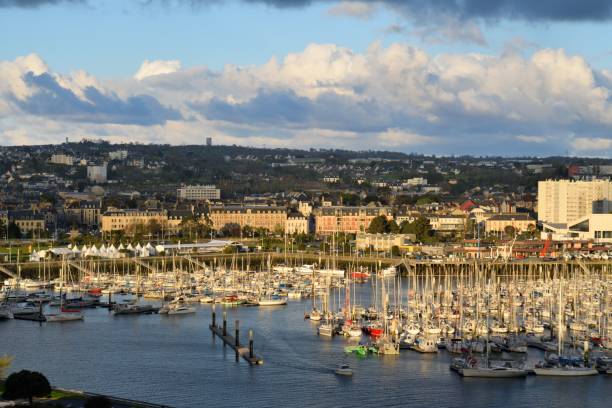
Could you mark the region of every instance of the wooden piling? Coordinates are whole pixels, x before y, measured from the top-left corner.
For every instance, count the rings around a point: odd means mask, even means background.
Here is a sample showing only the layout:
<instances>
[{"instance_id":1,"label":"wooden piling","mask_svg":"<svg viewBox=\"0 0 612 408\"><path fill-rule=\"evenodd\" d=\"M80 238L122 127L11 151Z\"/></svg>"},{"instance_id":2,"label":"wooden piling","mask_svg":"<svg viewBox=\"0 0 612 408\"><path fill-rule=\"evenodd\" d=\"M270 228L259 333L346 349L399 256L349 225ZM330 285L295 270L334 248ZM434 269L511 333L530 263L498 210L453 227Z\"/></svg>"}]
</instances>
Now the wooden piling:
<instances>
[{"instance_id":1,"label":"wooden piling","mask_svg":"<svg viewBox=\"0 0 612 408\"><path fill-rule=\"evenodd\" d=\"M252 330L249 330L249 347L241 347L239 337L239 320L234 321L236 325L235 329L236 337L227 334L227 328L226 313L224 313L224 325L220 327L212 323L209 327L213 334L219 337L223 340L224 345L227 345L231 347L235 350L237 358L241 357L247 361L251 365L259 365L263 364L263 359L254 354L253 345L253 335ZM215 316L213 311L213 321L214 323Z\"/></svg>"}]
</instances>

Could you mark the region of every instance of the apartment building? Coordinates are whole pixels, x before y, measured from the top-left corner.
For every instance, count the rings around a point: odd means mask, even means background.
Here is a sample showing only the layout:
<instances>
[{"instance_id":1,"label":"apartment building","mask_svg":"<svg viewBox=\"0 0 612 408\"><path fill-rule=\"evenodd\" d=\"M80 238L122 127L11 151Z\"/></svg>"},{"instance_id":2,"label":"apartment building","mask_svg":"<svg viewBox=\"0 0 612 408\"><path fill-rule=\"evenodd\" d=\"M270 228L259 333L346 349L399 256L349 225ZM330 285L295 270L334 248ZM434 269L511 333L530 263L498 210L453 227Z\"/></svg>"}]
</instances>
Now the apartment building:
<instances>
[{"instance_id":1,"label":"apartment building","mask_svg":"<svg viewBox=\"0 0 612 408\"><path fill-rule=\"evenodd\" d=\"M211 206L209 213L209 217L215 230L219 230L228 224L237 224L242 227L247 226L254 228L263 228L270 231L285 230L287 219L287 208L278 206L248 206L237 205L233 206Z\"/></svg>"},{"instance_id":2,"label":"apartment building","mask_svg":"<svg viewBox=\"0 0 612 408\"><path fill-rule=\"evenodd\" d=\"M67 165L72 166L74 163L75 159L72 155L64 154L53 154L50 159L50 163L52 164L63 165Z\"/></svg>"},{"instance_id":3,"label":"apartment building","mask_svg":"<svg viewBox=\"0 0 612 408\"><path fill-rule=\"evenodd\" d=\"M110 209L101 216L101 229L103 233L109 233L115 231L124 231L130 227L137 224L146 225L151 221L156 221L161 225L167 225L168 217L166 210L152 210L130 209Z\"/></svg>"},{"instance_id":4,"label":"apartment building","mask_svg":"<svg viewBox=\"0 0 612 408\"><path fill-rule=\"evenodd\" d=\"M485 230L487 233L494 232L503 233L508 227L512 227L516 233L524 232L530 229L535 229L536 225L536 221L527 214L517 213L510 214L497 214L492 216L485 220Z\"/></svg>"},{"instance_id":5,"label":"apartment building","mask_svg":"<svg viewBox=\"0 0 612 408\"><path fill-rule=\"evenodd\" d=\"M214 185L194 185L192 186L184 186L178 189L177 190L177 196L179 200L196 201L214 200L218 200L221 198L221 194L220 190Z\"/></svg>"},{"instance_id":6,"label":"apartment building","mask_svg":"<svg viewBox=\"0 0 612 408\"><path fill-rule=\"evenodd\" d=\"M96 228L100 226L101 210L100 202L96 201L76 201L64 206L64 212L67 224L75 224L82 227Z\"/></svg>"},{"instance_id":7,"label":"apartment building","mask_svg":"<svg viewBox=\"0 0 612 408\"><path fill-rule=\"evenodd\" d=\"M380 216L385 216L389 220L393 219L392 207L383 207L367 206L363 207L341 206L329 206L327 207L321 207L315 210L315 222L317 234L326 235L339 232L348 233L354 233L365 232L374 218Z\"/></svg>"},{"instance_id":8,"label":"apartment building","mask_svg":"<svg viewBox=\"0 0 612 408\"><path fill-rule=\"evenodd\" d=\"M543 222L559 224L569 224L583 217L593 213L594 202L602 200L612 200L612 182L608 180L574 181L565 180L548 180L538 182L538 220Z\"/></svg>"},{"instance_id":9,"label":"apartment building","mask_svg":"<svg viewBox=\"0 0 612 408\"><path fill-rule=\"evenodd\" d=\"M285 233L289 235L296 234L307 234L310 232L309 223L310 225L309 218L298 212L288 214L285 226Z\"/></svg>"}]
</instances>

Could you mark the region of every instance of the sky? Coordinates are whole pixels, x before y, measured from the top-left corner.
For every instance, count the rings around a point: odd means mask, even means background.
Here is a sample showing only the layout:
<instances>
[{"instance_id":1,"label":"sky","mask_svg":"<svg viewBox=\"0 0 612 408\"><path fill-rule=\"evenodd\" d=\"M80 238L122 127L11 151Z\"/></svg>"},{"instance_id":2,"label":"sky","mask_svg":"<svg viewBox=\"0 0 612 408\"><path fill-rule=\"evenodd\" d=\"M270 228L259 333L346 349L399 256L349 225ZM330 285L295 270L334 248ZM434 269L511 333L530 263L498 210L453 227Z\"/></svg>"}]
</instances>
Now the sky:
<instances>
[{"instance_id":1,"label":"sky","mask_svg":"<svg viewBox=\"0 0 612 408\"><path fill-rule=\"evenodd\" d=\"M259 147L340 148L359 150L389 150L445 155L457 154L543 156L556 155L612 157L612 2L605 0L383 0L364 1L338 0L0 0L0 145L45 144L87 138L123 142L185 144L202 144L207 136L216 144L234 144Z\"/></svg>"}]
</instances>

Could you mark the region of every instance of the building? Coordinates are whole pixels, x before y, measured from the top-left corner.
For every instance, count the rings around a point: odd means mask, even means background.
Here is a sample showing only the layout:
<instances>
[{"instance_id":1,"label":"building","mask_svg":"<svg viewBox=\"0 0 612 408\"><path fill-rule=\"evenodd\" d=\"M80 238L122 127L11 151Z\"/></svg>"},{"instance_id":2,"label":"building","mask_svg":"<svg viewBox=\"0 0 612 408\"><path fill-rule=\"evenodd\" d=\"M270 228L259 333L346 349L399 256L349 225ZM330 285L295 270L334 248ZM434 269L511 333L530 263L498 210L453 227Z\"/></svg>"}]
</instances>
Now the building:
<instances>
[{"instance_id":1,"label":"building","mask_svg":"<svg viewBox=\"0 0 612 408\"><path fill-rule=\"evenodd\" d=\"M464 214L459 215L447 214L425 214L426 217L429 221L432 230L439 234L446 235L452 235L464 232L466 227L467 222L467 218Z\"/></svg>"},{"instance_id":2,"label":"building","mask_svg":"<svg viewBox=\"0 0 612 408\"><path fill-rule=\"evenodd\" d=\"M543 225L542 238L545 239L550 236L553 240L576 240L580 241L585 240L592 240L598 243L612 243L612 214L590 214L568 225L561 224L545 223Z\"/></svg>"},{"instance_id":3,"label":"building","mask_svg":"<svg viewBox=\"0 0 612 408\"><path fill-rule=\"evenodd\" d=\"M359 250L366 250L371 249L375 251L391 251L394 246L397 246L400 250L405 249L409 246L416 240L416 236L413 234L382 234L358 233L356 236L356 248Z\"/></svg>"},{"instance_id":4,"label":"building","mask_svg":"<svg viewBox=\"0 0 612 408\"><path fill-rule=\"evenodd\" d=\"M323 182L333 184L339 183L340 182L340 178L336 176L327 176L323 178Z\"/></svg>"},{"instance_id":5,"label":"building","mask_svg":"<svg viewBox=\"0 0 612 408\"><path fill-rule=\"evenodd\" d=\"M168 216L166 210L151 210L129 209L110 209L101 216L101 229L103 233L110 233L116 231L129 231L129 229L137 225L147 226L151 221L155 221L163 227L168 228Z\"/></svg>"},{"instance_id":6,"label":"building","mask_svg":"<svg viewBox=\"0 0 612 408\"><path fill-rule=\"evenodd\" d=\"M312 214L313 208L312 204L308 202L300 201L298 204L298 212L299 212L305 216L308 217Z\"/></svg>"},{"instance_id":7,"label":"building","mask_svg":"<svg viewBox=\"0 0 612 408\"><path fill-rule=\"evenodd\" d=\"M53 154L50 159L50 163L52 164L63 165L67 165L72 166L74 163L75 159L72 155L64 154Z\"/></svg>"},{"instance_id":8,"label":"building","mask_svg":"<svg viewBox=\"0 0 612 408\"><path fill-rule=\"evenodd\" d=\"M40 235L40 233L46 231L46 221L44 215L30 210L16 210L8 212L8 223L15 223L19 228L22 235L31 235L35 237Z\"/></svg>"},{"instance_id":9,"label":"building","mask_svg":"<svg viewBox=\"0 0 612 408\"><path fill-rule=\"evenodd\" d=\"M219 230L229 224L237 224L242 227L249 226L256 229L261 228L271 231L284 231L286 226L287 218L287 208L278 206L246 206L236 205L234 206L211 206L209 213L209 217L215 230Z\"/></svg>"},{"instance_id":10,"label":"building","mask_svg":"<svg viewBox=\"0 0 612 408\"><path fill-rule=\"evenodd\" d=\"M206 146L210 147L211 145L212 147L212 137L206 137Z\"/></svg>"},{"instance_id":11,"label":"building","mask_svg":"<svg viewBox=\"0 0 612 408\"><path fill-rule=\"evenodd\" d=\"M608 180L576 181L563 180L548 180L538 182L538 220L542 222L558 224L571 224L575 221L593 213L594 202L600 200L612 200L612 182Z\"/></svg>"},{"instance_id":12,"label":"building","mask_svg":"<svg viewBox=\"0 0 612 408\"><path fill-rule=\"evenodd\" d=\"M404 222L406 222L411 223L417 220L421 215L422 214L418 211L412 211L405 207L401 207L396 214L395 217L396 224L399 226Z\"/></svg>"},{"instance_id":13,"label":"building","mask_svg":"<svg viewBox=\"0 0 612 408\"><path fill-rule=\"evenodd\" d=\"M120 161L126 160L128 157L128 151L126 150L116 150L118 151L109 152L109 160L113 160Z\"/></svg>"},{"instance_id":14,"label":"building","mask_svg":"<svg viewBox=\"0 0 612 408\"><path fill-rule=\"evenodd\" d=\"M101 218L101 204L97 201L77 201L65 206L64 211L67 224L75 224L80 227L97 228L99 227Z\"/></svg>"},{"instance_id":15,"label":"building","mask_svg":"<svg viewBox=\"0 0 612 408\"><path fill-rule=\"evenodd\" d=\"M416 177L405 180L405 182L401 184L406 187L411 187L424 186L428 184L428 180L422 177Z\"/></svg>"},{"instance_id":16,"label":"building","mask_svg":"<svg viewBox=\"0 0 612 408\"><path fill-rule=\"evenodd\" d=\"M88 165L87 170L87 177L90 182L102 184L107 182L107 163L103 163L102 165Z\"/></svg>"},{"instance_id":17,"label":"building","mask_svg":"<svg viewBox=\"0 0 612 408\"><path fill-rule=\"evenodd\" d=\"M308 234L310 231L309 224L309 218L298 212L288 214L285 226L285 233L289 235L296 234Z\"/></svg>"},{"instance_id":18,"label":"building","mask_svg":"<svg viewBox=\"0 0 612 408\"><path fill-rule=\"evenodd\" d=\"M492 216L485 220L485 231L488 233L504 233L508 227L512 227L516 233L519 233L531 230L529 229L535 230L536 226L536 221L527 214L519 213L514 213L510 214L497 214Z\"/></svg>"},{"instance_id":19,"label":"building","mask_svg":"<svg viewBox=\"0 0 612 408\"><path fill-rule=\"evenodd\" d=\"M340 232L347 233L354 233L365 232L374 218L381 215L387 217L390 221L393 217L391 207L384 207L366 206L362 207L342 206L328 206L318 208L315 212L315 217L316 233L324 235Z\"/></svg>"},{"instance_id":20,"label":"building","mask_svg":"<svg viewBox=\"0 0 612 408\"><path fill-rule=\"evenodd\" d=\"M177 196L179 200L199 201L212 200L219 200L221 197L220 190L214 185L195 185L191 186L186 186L182 187L177 190Z\"/></svg>"}]
</instances>

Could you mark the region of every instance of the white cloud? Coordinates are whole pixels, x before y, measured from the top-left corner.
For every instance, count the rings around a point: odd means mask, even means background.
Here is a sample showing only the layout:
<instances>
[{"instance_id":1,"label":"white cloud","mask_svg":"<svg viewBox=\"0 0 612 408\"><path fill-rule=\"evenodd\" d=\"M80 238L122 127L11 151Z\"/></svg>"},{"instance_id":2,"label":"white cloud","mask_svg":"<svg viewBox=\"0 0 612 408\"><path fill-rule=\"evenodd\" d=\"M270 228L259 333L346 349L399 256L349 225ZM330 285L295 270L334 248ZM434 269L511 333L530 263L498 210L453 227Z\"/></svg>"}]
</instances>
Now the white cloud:
<instances>
[{"instance_id":1,"label":"white cloud","mask_svg":"<svg viewBox=\"0 0 612 408\"><path fill-rule=\"evenodd\" d=\"M541 144L546 143L549 139L549 138L545 136L527 135L516 135L515 139L525 143L530 143Z\"/></svg>"},{"instance_id":2,"label":"white cloud","mask_svg":"<svg viewBox=\"0 0 612 408\"><path fill-rule=\"evenodd\" d=\"M377 139L383 146L396 147L404 147L427 144L428 143L436 143L437 139L434 137L420 135L412 132L399 129L388 129L388 130L377 135Z\"/></svg>"},{"instance_id":3,"label":"white cloud","mask_svg":"<svg viewBox=\"0 0 612 408\"><path fill-rule=\"evenodd\" d=\"M372 17L376 10L376 5L371 3L362 2L356 1L343 1L338 4L332 7L328 10L328 14L335 16L340 16L351 17L366 20Z\"/></svg>"},{"instance_id":4,"label":"white cloud","mask_svg":"<svg viewBox=\"0 0 612 408\"><path fill-rule=\"evenodd\" d=\"M149 77L177 72L181 67L181 62L177 60L152 60L154 61L145 60L142 64L139 69L133 77L138 80L142 80Z\"/></svg>"},{"instance_id":5,"label":"white cloud","mask_svg":"<svg viewBox=\"0 0 612 408\"><path fill-rule=\"evenodd\" d=\"M123 137L127 140L160 141L175 143L199 143L206 131L222 141L274 144L289 146L331 146L362 149L382 145L400 149L415 147L420 151L455 153L516 153L561 154L570 149L585 151L600 148L606 150L612 130L612 74L592 68L583 57L568 54L563 50L539 49L526 56L518 52L505 52L499 55L475 53L463 54L431 54L402 42L385 46L375 43L362 53L333 44L310 44L304 50L278 58L274 57L262 65L243 66L227 65L221 70L213 71L205 67L181 69L179 61L145 61L136 78L108 81L77 70L67 75L55 73L36 54L0 63L0 113L37 130L18 133L21 140L31 135L55 134L44 126L34 126L31 118L41 118L34 106L23 107L23 102L39 91L39 82L25 81L24 76L29 71L45 74L79 99L90 101L86 90L93 87L119 107L124 106L137 110L138 104L129 104L130 99L142 95L151 96L163 106L155 108L168 115L167 123L159 123L137 115L134 119L104 123L106 116L99 117L100 124L68 124L64 118L48 116L46 122L63 124L67 133ZM7 121L0 121L0 134L8 129ZM180 112L180 116L167 111L162 107L172 107ZM149 127L132 126L139 119Z\"/></svg>"},{"instance_id":6,"label":"white cloud","mask_svg":"<svg viewBox=\"0 0 612 408\"><path fill-rule=\"evenodd\" d=\"M576 150L581 151L585 151L598 152L604 155L610 155L610 151L612 148L612 139L602 138L597 138L579 137L572 140L571 146Z\"/></svg>"}]
</instances>

